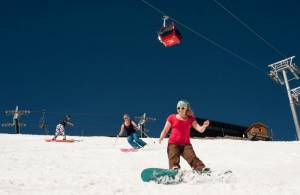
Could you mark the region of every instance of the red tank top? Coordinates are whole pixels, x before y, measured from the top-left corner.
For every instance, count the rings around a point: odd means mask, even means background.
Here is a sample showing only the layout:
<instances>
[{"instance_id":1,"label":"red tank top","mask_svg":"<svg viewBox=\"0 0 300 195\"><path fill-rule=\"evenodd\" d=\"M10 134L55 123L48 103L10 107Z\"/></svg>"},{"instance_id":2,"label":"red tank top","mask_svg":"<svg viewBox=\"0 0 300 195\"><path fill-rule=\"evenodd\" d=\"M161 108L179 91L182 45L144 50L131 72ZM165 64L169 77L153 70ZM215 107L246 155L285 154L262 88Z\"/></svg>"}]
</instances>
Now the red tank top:
<instances>
[{"instance_id":1,"label":"red tank top","mask_svg":"<svg viewBox=\"0 0 300 195\"><path fill-rule=\"evenodd\" d=\"M190 130L192 126L192 124L195 120L195 118L193 117L189 117L189 118L185 120L181 120L176 118L176 114L171 114L167 119L167 121L171 123L171 135L170 135L168 143L181 144L190 144Z\"/></svg>"}]
</instances>

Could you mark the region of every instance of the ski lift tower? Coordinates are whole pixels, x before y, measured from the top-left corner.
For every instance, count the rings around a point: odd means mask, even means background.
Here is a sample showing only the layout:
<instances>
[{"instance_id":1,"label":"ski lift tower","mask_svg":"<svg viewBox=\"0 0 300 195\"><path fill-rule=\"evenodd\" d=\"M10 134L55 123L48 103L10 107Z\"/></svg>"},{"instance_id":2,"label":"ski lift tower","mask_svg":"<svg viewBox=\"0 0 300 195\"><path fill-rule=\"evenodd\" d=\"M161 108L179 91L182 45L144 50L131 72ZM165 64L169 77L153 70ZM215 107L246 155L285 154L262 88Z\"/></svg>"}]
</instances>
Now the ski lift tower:
<instances>
[{"instance_id":1,"label":"ski lift tower","mask_svg":"<svg viewBox=\"0 0 300 195\"><path fill-rule=\"evenodd\" d=\"M16 134L20 134L20 127L25 127L26 125L25 123L21 123L20 120L21 115L27 115L31 113L31 111L29 110L20 110L19 111L18 106L16 106L15 110L6 110L5 113L7 115L13 115L13 122L11 123L2 123L2 127L15 127Z\"/></svg>"},{"instance_id":2,"label":"ski lift tower","mask_svg":"<svg viewBox=\"0 0 300 195\"><path fill-rule=\"evenodd\" d=\"M294 60L295 56L293 56L277 62L276 62L267 66L271 68L271 69L270 73L268 75L271 79L280 84L286 86L288 96L292 113L293 118L298 140L300 139L300 130L299 123L295 106L295 100L297 100L300 93L300 89L294 88L296 89L290 90L289 81L296 79L300 79L299 78L298 74L300 73L300 69L298 68L293 60Z\"/></svg>"},{"instance_id":3,"label":"ski lift tower","mask_svg":"<svg viewBox=\"0 0 300 195\"><path fill-rule=\"evenodd\" d=\"M146 118L146 114L145 112L142 116L136 117L134 118L139 119L138 125L140 128L141 134L141 138L143 138L145 136L149 137L146 132L148 130L145 127L146 122L151 121L155 121L156 119L157 118L147 117Z\"/></svg>"},{"instance_id":4,"label":"ski lift tower","mask_svg":"<svg viewBox=\"0 0 300 195\"><path fill-rule=\"evenodd\" d=\"M300 105L299 99L300 91L300 87L299 87L292 89L291 92L292 97L294 102L296 105Z\"/></svg>"}]
</instances>

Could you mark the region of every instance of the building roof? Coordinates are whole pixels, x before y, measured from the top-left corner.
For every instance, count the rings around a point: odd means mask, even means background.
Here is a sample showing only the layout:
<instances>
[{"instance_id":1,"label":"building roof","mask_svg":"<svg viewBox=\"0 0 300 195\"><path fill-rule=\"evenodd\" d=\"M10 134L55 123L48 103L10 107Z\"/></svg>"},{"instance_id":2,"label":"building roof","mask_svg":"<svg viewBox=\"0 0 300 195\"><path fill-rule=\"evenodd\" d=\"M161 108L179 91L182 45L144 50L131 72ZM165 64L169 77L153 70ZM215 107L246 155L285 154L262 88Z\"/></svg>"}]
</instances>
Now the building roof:
<instances>
[{"instance_id":1,"label":"building roof","mask_svg":"<svg viewBox=\"0 0 300 195\"><path fill-rule=\"evenodd\" d=\"M202 133L200 133L193 129L191 132L191 136L194 137L223 137L227 136L244 137L245 132L248 127L244 126L227 123L217 121L213 120L206 119L200 118L196 118L197 122L201 125L205 120L209 120L210 122L210 124L206 131Z\"/></svg>"}]
</instances>

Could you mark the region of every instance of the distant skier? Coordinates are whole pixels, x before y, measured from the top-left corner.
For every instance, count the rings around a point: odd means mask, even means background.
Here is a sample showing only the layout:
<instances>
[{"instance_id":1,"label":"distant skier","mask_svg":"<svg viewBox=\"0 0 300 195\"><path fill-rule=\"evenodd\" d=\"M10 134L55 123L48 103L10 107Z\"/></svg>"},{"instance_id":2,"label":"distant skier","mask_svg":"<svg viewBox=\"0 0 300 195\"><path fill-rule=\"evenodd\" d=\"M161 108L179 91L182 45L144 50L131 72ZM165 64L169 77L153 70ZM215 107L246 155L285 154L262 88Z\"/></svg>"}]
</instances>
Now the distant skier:
<instances>
[{"instance_id":1,"label":"distant skier","mask_svg":"<svg viewBox=\"0 0 300 195\"><path fill-rule=\"evenodd\" d=\"M169 161L169 169L179 169L180 167L179 162L180 164L180 156L182 156L194 170L202 172L203 171L209 171L209 169L205 168L205 164L197 157L190 142L190 131L191 127L192 127L202 134L209 125L209 121L204 121L202 126L199 125L195 118L189 103L184 100L180 100L177 104L177 114L172 114L168 117L159 139L160 144L165 136L166 136L170 129L172 129L168 142L167 152Z\"/></svg>"},{"instance_id":2,"label":"distant skier","mask_svg":"<svg viewBox=\"0 0 300 195\"><path fill-rule=\"evenodd\" d=\"M65 129L65 128L67 125L74 126L72 122L71 123L71 119L70 115L66 115L62 121L56 126L55 136L51 139L53 140L57 140L55 139L59 136L63 136L63 140L66 140Z\"/></svg>"},{"instance_id":3,"label":"distant skier","mask_svg":"<svg viewBox=\"0 0 300 195\"><path fill-rule=\"evenodd\" d=\"M136 125L136 123L132 120L130 118L128 114L124 114L123 119L124 119L124 123L121 126L121 127L120 131L118 135L119 136L123 135L124 131L126 131L128 137L127 138L128 143L134 148L138 149L144 147L147 143L140 139L136 131L136 130L140 130L141 127Z\"/></svg>"}]
</instances>

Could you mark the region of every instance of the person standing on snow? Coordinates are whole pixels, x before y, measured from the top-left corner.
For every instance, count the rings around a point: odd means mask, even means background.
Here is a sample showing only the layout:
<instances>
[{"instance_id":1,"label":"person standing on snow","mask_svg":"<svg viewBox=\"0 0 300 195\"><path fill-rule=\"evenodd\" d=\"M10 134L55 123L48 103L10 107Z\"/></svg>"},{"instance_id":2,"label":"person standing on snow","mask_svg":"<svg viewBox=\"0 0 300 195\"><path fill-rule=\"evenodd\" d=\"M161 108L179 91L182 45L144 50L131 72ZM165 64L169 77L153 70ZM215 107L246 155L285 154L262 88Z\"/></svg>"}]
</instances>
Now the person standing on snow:
<instances>
[{"instance_id":1,"label":"person standing on snow","mask_svg":"<svg viewBox=\"0 0 300 195\"><path fill-rule=\"evenodd\" d=\"M124 114L123 116L124 122L121 126L120 131L118 135L119 136L123 135L124 131L126 131L127 136L127 140L128 142L133 148L138 149L144 147L147 143L140 139L136 131L136 130L140 130L140 127L136 125L136 123L132 120L130 118L128 114Z\"/></svg>"},{"instance_id":2,"label":"person standing on snow","mask_svg":"<svg viewBox=\"0 0 300 195\"><path fill-rule=\"evenodd\" d=\"M202 134L209 125L209 120L204 121L202 126L199 125L194 116L190 104L185 100L180 100L177 104L177 114L172 114L168 116L167 120L163 129L160 135L159 142L160 143L162 142L165 136L166 136L170 129L172 129L168 142L167 152L169 161L169 169L180 169L180 156L182 156L195 171L206 171L210 168L205 168L205 164L197 157L190 142L190 131L191 127L192 127Z\"/></svg>"},{"instance_id":3,"label":"person standing on snow","mask_svg":"<svg viewBox=\"0 0 300 195\"><path fill-rule=\"evenodd\" d=\"M54 137L53 136L52 140L57 140L55 139L59 136L63 136L63 140L66 140L65 129L65 128L67 125L74 126L72 122L71 123L71 119L70 115L66 115L62 121L56 126L56 129Z\"/></svg>"}]
</instances>

